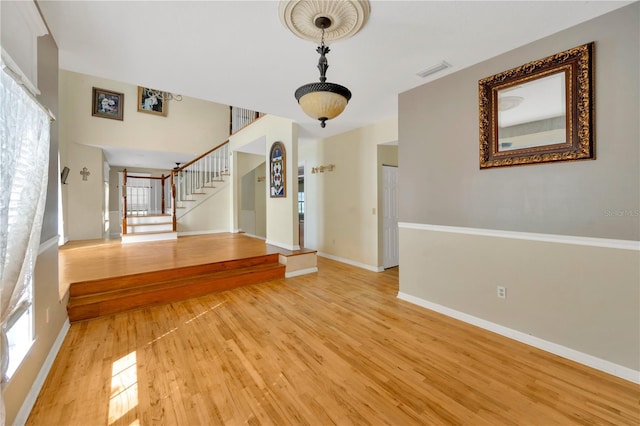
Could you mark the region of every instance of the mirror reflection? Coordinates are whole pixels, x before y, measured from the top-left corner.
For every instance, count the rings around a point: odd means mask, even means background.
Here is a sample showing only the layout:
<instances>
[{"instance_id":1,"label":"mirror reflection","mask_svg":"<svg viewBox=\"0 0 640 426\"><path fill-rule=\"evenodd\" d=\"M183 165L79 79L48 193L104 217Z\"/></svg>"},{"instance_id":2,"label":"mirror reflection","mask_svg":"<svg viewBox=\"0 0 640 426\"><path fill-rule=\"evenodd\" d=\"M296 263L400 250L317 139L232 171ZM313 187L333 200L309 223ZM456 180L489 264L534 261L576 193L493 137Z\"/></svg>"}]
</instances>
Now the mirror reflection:
<instances>
[{"instance_id":1,"label":"mirror reflection","mask_svg":"<svg viewBox=\"0 0 640 426\"><path fill-rule=\"evenodd\" d=\"M498 152L566 143L567 139L566 98L566 87L565 83L566 71L562 71L497 91L498 106Z\"/></svg>"}]
</instances>

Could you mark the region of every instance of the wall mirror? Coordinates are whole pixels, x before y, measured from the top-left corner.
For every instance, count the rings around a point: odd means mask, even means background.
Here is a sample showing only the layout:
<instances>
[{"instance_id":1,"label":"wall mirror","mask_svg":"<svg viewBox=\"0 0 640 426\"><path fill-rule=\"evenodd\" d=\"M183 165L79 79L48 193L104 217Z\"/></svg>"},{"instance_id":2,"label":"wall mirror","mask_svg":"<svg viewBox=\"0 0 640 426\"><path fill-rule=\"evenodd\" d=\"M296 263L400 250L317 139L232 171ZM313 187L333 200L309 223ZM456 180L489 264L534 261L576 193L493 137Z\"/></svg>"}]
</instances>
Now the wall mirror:
<instances>
[{"instance_id":1,"label":"wall mirror","mask_svg":"<svg viewBox=\"0 0 640 426\"><path fill-rule=\"evenodd\" d=\"M557 161L564 161L594 158L593 125L593 98L592 59L593 43L588 43L486 78L479 81L480 169L486 168Z\"/></svg>"}]
</instances>

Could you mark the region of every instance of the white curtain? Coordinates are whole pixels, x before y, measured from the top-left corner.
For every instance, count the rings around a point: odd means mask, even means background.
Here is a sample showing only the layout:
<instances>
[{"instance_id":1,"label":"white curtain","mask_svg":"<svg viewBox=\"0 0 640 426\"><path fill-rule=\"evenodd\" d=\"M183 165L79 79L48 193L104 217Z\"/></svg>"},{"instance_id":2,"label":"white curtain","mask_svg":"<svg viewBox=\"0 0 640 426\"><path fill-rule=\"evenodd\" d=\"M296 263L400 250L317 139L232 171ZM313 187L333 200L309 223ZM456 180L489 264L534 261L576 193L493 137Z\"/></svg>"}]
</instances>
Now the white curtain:
<instances>
[{"instance_id":1,"label":"white curtain","mask_svg":"<svg viewBox=\"0 0 640 426\"><path fill-rule=\"evenodd\" d=\"M8 346L5 330L6 325L30 285L39 248L40 238L48 181L48 175L50 124L48 115L15 80L5 72L0 72L1 77L0 96L0 282L1 365L2 386L6 383L6 373L8 365ZM4 424L5 416L4 400L0 397L0 424Z\"/></svg>"}]
</instances>

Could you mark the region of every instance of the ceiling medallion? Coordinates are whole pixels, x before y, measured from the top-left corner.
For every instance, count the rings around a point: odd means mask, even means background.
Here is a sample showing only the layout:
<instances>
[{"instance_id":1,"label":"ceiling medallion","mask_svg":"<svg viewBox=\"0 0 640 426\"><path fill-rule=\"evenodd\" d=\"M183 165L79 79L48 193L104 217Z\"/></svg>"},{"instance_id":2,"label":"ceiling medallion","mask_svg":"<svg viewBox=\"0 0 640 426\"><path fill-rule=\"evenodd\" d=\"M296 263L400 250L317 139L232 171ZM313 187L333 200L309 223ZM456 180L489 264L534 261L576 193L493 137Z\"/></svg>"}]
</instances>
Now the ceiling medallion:
<instances>
[{"instance_id":1,"label":"ceiling medallion","mask_svg":"<svg viewBox=\"0 0 640 426\"><path fill-rule=\"evenodd\" d=\"M370 13L370 5L368 0L291 0L279 2L279 14L282 24L295 35L305 40L318 41L321 37L321 29L316 25L316 21L319 17L328 18L331 22L330 28L325 28L324 37L326 42L331 42L348 38L356 34L366 23Z\"/></svg>"}]
</instances>

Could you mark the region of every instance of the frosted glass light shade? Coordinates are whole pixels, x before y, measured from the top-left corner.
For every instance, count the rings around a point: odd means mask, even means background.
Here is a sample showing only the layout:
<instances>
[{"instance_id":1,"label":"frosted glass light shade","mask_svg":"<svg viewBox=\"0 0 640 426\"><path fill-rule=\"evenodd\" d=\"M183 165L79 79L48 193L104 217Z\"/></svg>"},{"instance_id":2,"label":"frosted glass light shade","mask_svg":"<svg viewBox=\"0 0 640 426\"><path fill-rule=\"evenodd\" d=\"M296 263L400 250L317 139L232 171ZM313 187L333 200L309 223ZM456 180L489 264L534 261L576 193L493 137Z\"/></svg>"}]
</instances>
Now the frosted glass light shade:
<instances>
[{"instance_id":1,"label":"frosted glass light shade","mask_svg":"<svg viewBox=\"0 0 640 426\"><path fill-rule=\"evenodd\" d=\"M306 114L315 119L325 118L328 119L333 119L343 112L347 104L347 100L343 96L329 92L312 92L302 97L299 101L300 106Z\"/></svg>"},{"instance_id":2,"label":"frosted glass light shade","mask_svg":"<svg viewBox=\"0 0 640 426\"><path fill-rule=\"evenodd\" d=\"M321 121L322 127L324 127L325 121L336 117L342 113L351 97L351 92L343 86L332 83L321 82L319 83L312 83L302 86L296 91L295 96L304 112L310 117Z\"/></svg>"}]
</instances>

